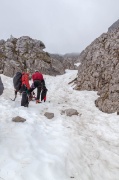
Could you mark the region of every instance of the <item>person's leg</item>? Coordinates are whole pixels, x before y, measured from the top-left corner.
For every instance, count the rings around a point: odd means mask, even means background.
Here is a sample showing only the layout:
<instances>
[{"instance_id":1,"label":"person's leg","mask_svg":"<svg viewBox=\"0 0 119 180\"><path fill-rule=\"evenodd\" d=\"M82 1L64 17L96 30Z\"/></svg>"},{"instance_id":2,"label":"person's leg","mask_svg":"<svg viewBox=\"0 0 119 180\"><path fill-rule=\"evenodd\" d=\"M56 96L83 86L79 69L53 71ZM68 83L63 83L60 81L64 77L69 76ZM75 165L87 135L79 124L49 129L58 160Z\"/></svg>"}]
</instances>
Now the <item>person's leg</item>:
<instances>
[{"instance_id":1,"label":"person's leg","mask_svg":"<svg viewBox=\"0 0 119 180\"><path fill-rule=\"evenodd\" d=\"M21 106L28 107L29 102L28 101L28 96L26 91L23 91L22 94L21 102Z\"/></svg>"},{"instance_id":2,"label":"person's leg","mask_svg":"<svg viewBox=\"0 0 119 180\"><path fill-rule=\"evenodd\" d=\"M45 86L42 88L41 97L41 102L43 99L45 103L46 100L46 96L47 92L48 91L46 87Z\"/></svg>"},{"instance_id":3,"label":"person's leg","mask_svg":"<svg viewBox=\"0 0 119 180\"><path fill-rule=\"evenodd\" d=\"M34 86L37 88L37 92L36 103L40 103L40 99L41 87L41 81L37 80L35 81L34 82Z\"/></svg>"},{"instance_id":4,"label":"person's leg","mask_svg":"<svg viewBox=\"0 0 119 180\"><path fill-rule=\"evenodd\" d=\"M35 88L31 88L27 91L29 91L29 95Z\"/></svg>"},{"instance_id":5,"label":"person's leg","mask_svg":"<svg viewBox=\"0 0 119 180\"><path fill-rule=\"evenodd\" d=\"M33 96L32 93L35 88L30 88L28 91L28 97L29 101L32 101Z\"/></svg>"},{"instance_id":6,"label":"person's leg","mask_svg":"<svg viewBox=\"0 0 119 180\"><path fill-rule=\"evenodd\" d=\"M31 87L28 91L29 102L30 101L32 100L32 92L35 88L36 87Z\"/></svg>"},{"instance_id":7,"label":"person's leg","mask_svg":"<svg viewBox=\"0 0 119 180\"><path fill-rule=\"evenodd\" d=\"M37 88L37 94L36 103L40 102L40 98L41 88L40 86L38 87Z\"/></svg>"}]
</instances>

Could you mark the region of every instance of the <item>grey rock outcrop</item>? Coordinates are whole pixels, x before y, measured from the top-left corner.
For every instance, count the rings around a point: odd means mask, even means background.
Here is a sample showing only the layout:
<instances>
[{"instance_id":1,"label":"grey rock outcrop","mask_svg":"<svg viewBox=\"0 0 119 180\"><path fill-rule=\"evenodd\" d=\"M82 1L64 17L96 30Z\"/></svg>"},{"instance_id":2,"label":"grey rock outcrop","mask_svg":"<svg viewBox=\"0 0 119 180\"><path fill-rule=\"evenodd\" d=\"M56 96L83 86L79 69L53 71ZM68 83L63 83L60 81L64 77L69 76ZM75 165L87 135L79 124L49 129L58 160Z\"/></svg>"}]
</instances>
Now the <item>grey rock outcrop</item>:
<instances>
[{"instance_id":1,"label":"grey rock outcrop","mask_svg":"<svg viewBox=\"0 0 119 180\"><path fill-rule=\"evenodd\" d=\"M52 119L54 117L54 113L46 112L45 111L44 117L45 115L48 119Z\"/></svg>"},{"instance_id":2,"label":"grey rock outcrop","mask_svg":"<svg viewBox=\"0 0 119 180\"><path fill-rule=\"evenodd\" d=\"M65 69L76 70L79 68L75 65L75 63L79 63L79 54L78 53L74 54L76 53L72 53L70 54L61 55L55 54L50 54L53 59L54 62L55 60L55 63L60 63L61 65L59 66L62 66L62 71L63 69L62 73L64 71L65 73Z\"/></svg>"},{"instance_id":3,"label":"grey rock outcrop","mask_svg":"<svg viewBox=\"0 0 119 180\"><path fill-rule=\"evenodd\" d=\"M16 71L17 73L18 71L21 72L23 68L21 67L23 66L20 66L19 62L12 60L6 59L6 61L4 63L4 67L3 74L9 76L9 77L13 77Z\"/></svg>"},{"instance_id":4,"label":"grey rock outcrop","mask_svg":"<svg viewBox=\"0 0 119 180\"><path fill-rule=\"evenodd\" d=\"M66 109L65 112L67 116L79 115L77 114L79 114L77 110L73 109Z\"/></svg>"},{"instance_id":5,"label":"grey rock outcrop","mask_svg":"<svg viewBox=\"0 0 119 180\"><path fill-rule=\"evenodd\" d=\"M19 116L15 116L17 117L13 117L12 120L14 122L25 122L27 120Z\"/></svg>"},{"instance_id":6,"label":"grey rock outcrop","mask_svg":"<svg viewBox=\"0 0 119 180\"><path fill-rule=\"evenodd\" d=\"M80 62L79 57L80 54L78 53L67 53L69 54L65 54L63 57L64 61L63 59L63 62L65 69L76 70L78 69L77 65L75 65L75 64Z\"/></svg>"},{"instance_id":7,"label":"grey rock outcrop","mask_svg":"<svg viewBox=\"0 0 119 180\"><path fill-rule=\"evenodd\" d=\"M53 74L53 71L55 76L56 72L58 72L58 71L60 72L56 74L58 75L66 73L65 72L65 68L62 62L56 59L51 58L53 59L51 59L52 69L51 69Z\"/></svg>"},{"instance_id":8,"label":"grey rock outcrop","mask_svg":"<svg viewBox=\"0 0 119 180\"><path fill-rule=\"evenodd\" d=\"M7 41L1 40L0 41L0 71L4 73L3 74L11 77L18 71L24 71L24 69L29 69L30 73L33 73L35 69L39 70L41 73L51 75L58 75L63 74L65 73L65 69L77 69L77 66L73 63L77 62L78 56L78 54L67 54L63 56L50 54L44 51L45 46L43 42L42 41L33 39L27 36L23 36L19 38L14 38L12 35Z\"/></svg>"},{"instance_id":9,"label":"grey rock outcrop","mask_svg":"<svg viewBox=\"0 0 119 180\"><path fill-rule=\"evenodd\" d=\"M102 34L100 37L95 40L81 53L79 59L80 57L81 64L78 71L77 85L76 88L78 90L94 90L98 91L99 98L95 101L96 106L103 112L112 113L119 111L119 28L107 33Z\"/></svg>"},{"instance_id":10,"label":"grey rock outcrop","mask_svg":"<svg viewBox=\"0 0 119 180\"><path fill-rule=\"evenodd\" d=\"M108 28L108 32L114 31L115 29L119 28L119 19Z\"/></svg>"},{"instance_id":11,"label":"grey rock outcrop","mask_svg":"<svg viewBox=\"0 0 119 180\"><path fill-rule=\"evenodd\" d=\"M39 70L41 73L46 74L53 75L62 74L64 73L64 69L61 63L59 62L55 63L47 52L43 51L43 50L45 47L44 43L42 41L33 39L27 36L23 36L17 39L12 36L6 41L2 40L0 40L0 70L3 71L3 74L11 77L18 71L23 71L28 68L31 73L34 72L35 69Z\"/></svg>"}]
</instances>

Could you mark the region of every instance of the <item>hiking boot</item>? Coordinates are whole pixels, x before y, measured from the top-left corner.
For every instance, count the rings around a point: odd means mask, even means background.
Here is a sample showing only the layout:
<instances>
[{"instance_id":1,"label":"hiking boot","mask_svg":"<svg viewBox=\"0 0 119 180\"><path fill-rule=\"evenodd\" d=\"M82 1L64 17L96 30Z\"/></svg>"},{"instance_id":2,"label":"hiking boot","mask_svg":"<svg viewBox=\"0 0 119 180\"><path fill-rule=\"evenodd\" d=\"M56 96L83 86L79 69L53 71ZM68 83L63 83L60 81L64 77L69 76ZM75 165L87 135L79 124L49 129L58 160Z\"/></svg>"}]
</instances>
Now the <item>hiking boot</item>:
<instances>
[{"instance_id":1,"label":"hiking boot","mask_svg":"<svg viewBox=\"0 0 119 180\"><path fill-rule=\"evenodd\" d=\"M40 100L36 100L36 104L41 102L40 101Z\"/></svg>"}]
</instances>

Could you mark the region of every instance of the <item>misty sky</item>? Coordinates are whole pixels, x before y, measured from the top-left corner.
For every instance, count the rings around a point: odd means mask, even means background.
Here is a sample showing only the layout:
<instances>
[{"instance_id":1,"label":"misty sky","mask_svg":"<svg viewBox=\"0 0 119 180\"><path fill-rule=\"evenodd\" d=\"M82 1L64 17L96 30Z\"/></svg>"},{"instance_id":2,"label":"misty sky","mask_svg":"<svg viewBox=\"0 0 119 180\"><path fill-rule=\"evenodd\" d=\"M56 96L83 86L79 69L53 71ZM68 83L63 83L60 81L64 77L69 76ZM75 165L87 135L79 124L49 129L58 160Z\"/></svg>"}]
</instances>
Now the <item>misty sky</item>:
<instances>
[{"instance_id":1,"label":"misty sky","mask_svg":"<svg viewBox=\"0 0 119 180\"><path fill-rule=\"evenodd\" d=\"M21 36L29 36L32 38L40 40L44 43L46 47L45 51L52 53L57 53L62 54L74 52L80 52L96 38L102 34L103 32L107 32L108 27L117 20L119 19L119 0L0 0L0 39L8 39L12 35L18 38Z\"/></svg>"}]
</instances>

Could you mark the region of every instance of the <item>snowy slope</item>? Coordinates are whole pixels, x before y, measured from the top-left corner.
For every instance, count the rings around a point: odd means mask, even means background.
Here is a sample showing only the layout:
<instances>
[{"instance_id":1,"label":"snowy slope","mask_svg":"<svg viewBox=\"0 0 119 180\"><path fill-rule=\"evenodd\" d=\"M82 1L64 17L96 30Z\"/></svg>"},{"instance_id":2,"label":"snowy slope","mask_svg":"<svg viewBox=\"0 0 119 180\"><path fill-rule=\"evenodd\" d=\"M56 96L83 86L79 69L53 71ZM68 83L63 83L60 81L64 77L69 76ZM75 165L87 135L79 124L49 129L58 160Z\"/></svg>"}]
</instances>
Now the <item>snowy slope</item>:
<instances>
[{"instance_id":1,"label":"snowy slope","mask_svg":"<svg viewBox=\"0 0 119 180\"><path fill-rule=\"evenodd\" d=\"M14 102L9 99L14 97L12 82L11 78L1 75L2 80L4 83L5 89L3 94L0 98L0 110L1 108L0 117L0 179L5 180L68 180L72 179L79 180L119 180L119 117L115 114L104 114L95 107L94 102L97 97L97 92L79 91L74 91L72 85L67 83L71 81L76 77L77 71L67 70L64 75L54 77L46 76L45 77L48 90L47 101L36 105L35 102L30 102L29 108L21 107L20 102L21 96L19 94L15 102ZM61 111L68 108L73 108L78 110L80 116L75 116L69 117L65 115L61 115ZM12 117L19 116L26 118L26 122L22 123L16 123L12 122ZM54 119L49 120L43 115L46 111L54 113Z\"/></svg>"}]
</instances>

